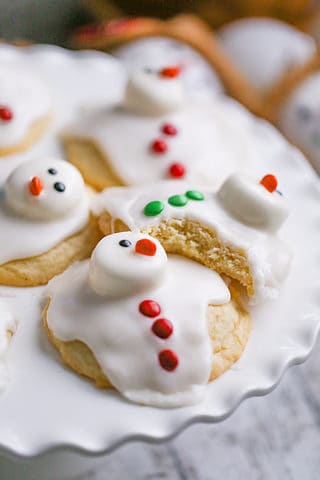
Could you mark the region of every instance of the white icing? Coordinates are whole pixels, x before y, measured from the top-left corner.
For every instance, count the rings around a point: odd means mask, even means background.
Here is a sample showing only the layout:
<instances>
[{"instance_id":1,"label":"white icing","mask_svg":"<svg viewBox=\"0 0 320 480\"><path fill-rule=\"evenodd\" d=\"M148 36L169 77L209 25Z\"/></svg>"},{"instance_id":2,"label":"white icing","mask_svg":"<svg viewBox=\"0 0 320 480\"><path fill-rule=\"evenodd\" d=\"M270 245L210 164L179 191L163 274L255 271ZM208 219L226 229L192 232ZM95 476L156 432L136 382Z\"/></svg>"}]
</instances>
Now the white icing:
<instances>
[{"instance_id":1,"label":"white icing","mask_svg":"<svg viewBox=\"0 0 320 480\"><path fill-rule=\"evenodd\" d=\"M289 214L286 201L283 196L276 191L271 193L262 185L238 174L232 174L223 184L217 194L220 200L228 211L243 223L257 227L270 232L276 232L281 226Z\"/></svg>"},{"instance_id":2,"label":"white icing","mask_svg":"<svg viewBox=\"0 0 320 480\"><path fill-rule=\"evenodd\" d=\"M3 391L7 387L9 380L9 375L6 360L10 340L9 339L9 332L14 333L16 329L16 323L13 315L7 303L2 299L0 299L0 390Z\"/></svg>"},{"instance_id":3,"label":"white icing","mask_svg":"<svg viewBox=\"0 0 320 480\"><path fill-rule=\"evenodd\" d=\"M169 204L167 200L171 195L182 194L193 188L188 184L177 182L160 182L159 184L147 186L143 188L136 187L116 188L106 190L96 196L92 204L93 212L98 215L107 210L114 219L120 219L132 230L146 229L159 223L163 220L186 218L200 223L214 230L222 243L228 244L244 252L247 256L254 282L255 295L253 300L257 302L269 298L274 298L278 296L280 286L289 271L291 256L288 246L273 233L245 225L229 214L227 210L222 206L215 193L202 188L200 189L205 195L205 201L189 200L185 207L175 207ZM144 206L152 200L160 200L164 203L165 207L160 215L154 217L144 216Z\"/></svg>"},{"instance_id":4,"label":"white icing","mask_svg":"<svg viewBox=\"0 0 320 480\"><path fill-rule=\"evenodd\" d=\"M97 294L112 297L129 295L143 291L152 288L163 280L166 271L167 259L166 253L159 242L151 237L137 233L128 232L110 235L101 240L94 250L90 261L89 276L89 282L91 286ZM134 252L137 242L142 239L147 239L153 243L156 247L155 255L149 256ZM118 243L126 238L132 245L127 246L122 246Z\"/></svg>"},{"instance_id":5,"label":"white icing","mask_svg":"<svg viewBox=\"0 0 320 480\"><path fill-rule=\"evenodd\" d=\"M277 20L264 18L254 18L250 19L238 20L223 28L220 33L220 38L225 49L231 58L248 77L256 88L263 90L269 87L278 80L290 69L294 67L305 63L312 55L316 53L316 42L312 37L303 33L291 26L283 22Z\"/></svg>"},{"instance_id":6,"label":"white icing","mask_svg":"<svg viewBox=\"0 0 320 480\"><path fill-rule=\"evenodd\" d=\"M184 180L214 187L218 187L227 176L235 170L244 172L256 163L254 134L249 129L239 128L236 120L230 119L230 113L223 102L198 100L188 102L183 109L173 113L159 117L149 117L133 114L120 109L95 111L68 129L67 134L87 138L96 142L110 163L113 169L126 185L141 185L169 178L168 173L170 167L174 162L182 163L186 169ZM165 139L168 145L168 151L163 154L155 154L150 148L151 143L158 138ZM176 136L163 135L161 131L162 126L168 123L173 125L179 130Z\"/></svg>"},{"instance_id":7,"label":"white icing","mask_svg":"<svg viewBox=\"0 0 320 480\"><path fill-rule=\"evenodd\" d=\"M140 70L131 74L128 80L125 92L124 102L123 104L124 108L132 112L142 115L160 116L178 110L183 107L185 100L185 96L183 86L179 78L170 78L164 77L158 72L149 72Z\"/></svg>"},{"instance_id":8,"label":"white icing","mask_svg":"<svg viewBox=\"0 0 320 480\"><path fill-rule=\"evenodd\" d=\"M77 208L85 196L85 187L83 179L79 171L71 164L62 160L54 158L42 159L33 160L18 166L9 176L4 184L5 200L9 208L19 215L34 219L49 220L68 216L71 212ZM42 185L41 192L37 195L31 193L29 186L33 178L38 178ZM54 188L57 183L66 190L62 191L58 191Z\"/></svg>"},{"instance_id":9,"label":"white icing","mask_svg":"<svg viewBox=\"0 0 320 480\"><path fill-rule=\"evenodd\" d=\"M81 230L88 221L89 215L88 200L80 174L74 167L61 160L40 159L36 161L32 161L19 166L0 189L0 264L15 260L39 255L49 250L63 240ZM40 196L33 196L29 190L29 181L35 174L42 178L44 189ZM54 182L62 182L65 186L65 192L57 192L54 188ZM57 174L50 176L47 172L47 168L56 168Z\"/></svg>"},{"instance_id":10,"label":"white icing","mask_svg":"<svg viewBox=\"0 0 320 480\"><path fill-rule=\"evenodd\" d=\"M170 255L168 259L167 274L163 283L144 294L112 299L97 295L88 285L89 261L74 265L62 274L49 282L47 293L51 298L47 315L48 325L56 337L64 341L81 340L91 349L104 372L118 391L128 399L134 402L162 407L174 407L195 403L203 398L211 370L213 350L207 327L207 308L209 304L221 304L230 301L229 291L218 274L190 260L181 257ZM165 349L171 349L178 355L179 361L178 367L170 373L159 366L158 353ZM174 329L172 335L166 339L158 338L151 330L153 321L161 317L170 320ZM139 313L139 303L146 299L151 299L159 303L161 310L160 316L152 319Z\"/></svg>"},{"instance_id":11,"label":"white icing","mask_svg":"<svg viewBox=\"0 0 320 480\"><path fill-rule=\"evenodd\" d=\"M0 106L9 107L13 114L13 118L9 121L2 121L0 118L0 149L2 148L14 146L24 139L33 123L41 119L49 114L51 109L51 100L50 95L40 79L35 76L30 72L9 64L2 63L0 70Z\"/></svg>"},{"instance_id":12,"label":"white icing","mask_svg":"<svg viewBox=\"0 0 320 480\"><path fill-rule=\"evenodd\" d=\"M320 72L316 72L301 83L293 93L289 97L279 114L279 124L282 130L290 140L304 150L318 169L320 168L320 126L319 128L320 112L319 104L316 100L320 95Z\"/></svg>"},{"instance_id":13,"label":"white icing","mask_svg":"<svg viewBox=\"0 0 320 480\"><path fill-rule=\"evenodd\" d=\"M130 71L135 71L140 68L142 69L147 68L158 70L170 65L177 65L182 67L181 79L189 95L193 97L205 96L206 98L215 96L224 90L221 80L213 69L199 53L187 45L178 41L162 37L151 37L137 40L119 48L114 51L114 55L122 60Z\"/></svg>"}]
</instances>

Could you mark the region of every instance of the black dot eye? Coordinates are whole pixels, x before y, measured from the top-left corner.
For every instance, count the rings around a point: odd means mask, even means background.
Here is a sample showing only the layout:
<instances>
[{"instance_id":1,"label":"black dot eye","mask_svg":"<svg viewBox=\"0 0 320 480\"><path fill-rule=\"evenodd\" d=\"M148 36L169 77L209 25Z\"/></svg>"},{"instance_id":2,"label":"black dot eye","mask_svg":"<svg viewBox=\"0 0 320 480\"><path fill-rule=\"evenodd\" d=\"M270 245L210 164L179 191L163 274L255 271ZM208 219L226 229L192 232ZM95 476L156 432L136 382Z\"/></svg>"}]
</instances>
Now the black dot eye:
<instances>
[{"instance_id":1,"label":"black dot eye","mask_svg":"<svg viewBox=\"0 0 320 480\"><path fill-rule=\"evenodd\" d=\"M54 182L54 189L59 192L64 192L66 188L64 183L60 182L56 182L55 184Z\"/></svg>"},{"instance_id":2,"label":"black dot eye","mask_svg":"<svg viewBox=\"0 0 320 480\"><path fill-rule=\"evenodd\" d=\"M312 117L312 113L310 109L308 107L304 106L300 106L297 111L299 118L303 121L309 121Z\"/></svg>"},{"instance_id":3,"label":"black dot eye","mask_svg":"<svg viewBox=\"0 0 320 480\"><path fill-rule=\"evenodd\" d=\"M119 245L123 247L129 247L131 246L131 242L129 240L125 239L124 239L120 241L119 240Z\"/></svg>"},{"instance_id":4,"label":"black dot eye","mask_svg":"<svg viewBox=\"0 0 320 480\"><path fill-rule=\"evenodd\" d=\"M152 74L154 73L154 70L153 69L149 67L145 67L144 70L145 73Z\"/></svg>"},{"instance_id":5,"label":"black dot eye","mask_svg":"<svg viewBox=\"0 0 320 480\"><path fill-rule=\"evenodd\" d=\"M49 168L48 171L49 174L52 175L56 175L58 173L56 169L52 168Z\"/></svg>"}]
</instances>

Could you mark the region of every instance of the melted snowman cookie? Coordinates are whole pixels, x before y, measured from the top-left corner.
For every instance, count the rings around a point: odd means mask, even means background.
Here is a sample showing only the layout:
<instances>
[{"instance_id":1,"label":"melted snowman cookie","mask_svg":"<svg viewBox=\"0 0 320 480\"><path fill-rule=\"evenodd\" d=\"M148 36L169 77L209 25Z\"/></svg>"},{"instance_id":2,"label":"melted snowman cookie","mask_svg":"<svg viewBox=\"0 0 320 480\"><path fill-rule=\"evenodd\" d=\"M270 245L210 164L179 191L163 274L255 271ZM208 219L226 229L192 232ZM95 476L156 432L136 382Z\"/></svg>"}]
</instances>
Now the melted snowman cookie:
<instances>
[{"instance_id":1,"label":"melted snowman cookie","mask_svg":"<svg viewBox=\"0 0 320 480\"><path fill-rule=\"evenodd\" d=\"M167 179L183 179L202 184L219 185L233 171L241 169L245 170L255 161L252 134L239 128L237 123L233 121L221 101L188 98L180 78L181 69L175 65L158 70L136 71L132 73L128 81L122 104L112 110L101 109L82 119L64 134L64 141L68 158L82 173L86 182L99 190L106 187L124 185L144 185Z\"/></svg>"},{"instance_id":2,"label":"melted snowman cookie","mask_svg":"<svg viewBox=\"0 0 320 480\"><path fill-rule=\"evenodd\" d=\"M89 212L88 201L83 180L80 174L73 166L62 160L56 159L40 159L25 163L17 167L9 176L1 188L0 201L0 283L12 285L32 285L46 283L52 275L60 272L69 265L72 260L83 258L90 254L96 238L93 227L89 219Z\"/></svg>"},{"instance_id":3,"label":"melted snowman cookie","mask_svg":"<svg viewBox=\"0 0 320 480\"><path fill-rule=\"evenodd\" d=\"M49 93L39 79L34 76L30 72L8 64L2 64L0 67L0 156L6 155L27 149L43 134L49 124L52 105Z\"/></svg>"},{"instance_id":4,"label":"melted snowman cookie","mask_svg":"<svg viewBox=\"0 0 320 480\"><path fill-rule=\"evenodd\" d=\"M211 377L215 362L214 350L221 351L221 337L215 335L214 321L220 316L219 328L225 337L239 335L241 347L238 351L233 340L227 348L230 363L223 362L225 368L238 358L244 347L250 328L250 320L247 314L230 300L230 292L219 275L192 261L178 256L167 256L163 248L156 239L139 233L125 232L108 236L99 242L90 260L73 266L63 274L50 282L47 290L50 300L44 315L45 326L54 345L59 349L64 361L79 373L92 377L100 387L113 386L126 398L137 403L162 407L173 407L196 403L204 397L205 386ZM235 327L235 321L242 327ZM238 353L234 355L234 347Z\"/></svg>"},{"instance_id":5,"label":"melted snowman cookie","mask_svg":"<svg viewBox=\"0 0 320 480\"><path fill-rule=\"evenodd\" d=\"M155 185L139 188L121 188L105 190L95 198L92 209L95 215L100 216L99 224L104 234L125 230L138 230L156 237L162 244L168 253L178 253L198 261L209 267L238 281L247 289L249 295L256 301L277 297L280 286L288 273L291 257L288 247L279 237L277 233L289 213L285 198L277 189L277 179L272 175L266 175L263 179L256 181L238 174L232 174L216 193L206 189L192 189L189 184L174 182L165 182Z\"/></svg>"}]
</instances>

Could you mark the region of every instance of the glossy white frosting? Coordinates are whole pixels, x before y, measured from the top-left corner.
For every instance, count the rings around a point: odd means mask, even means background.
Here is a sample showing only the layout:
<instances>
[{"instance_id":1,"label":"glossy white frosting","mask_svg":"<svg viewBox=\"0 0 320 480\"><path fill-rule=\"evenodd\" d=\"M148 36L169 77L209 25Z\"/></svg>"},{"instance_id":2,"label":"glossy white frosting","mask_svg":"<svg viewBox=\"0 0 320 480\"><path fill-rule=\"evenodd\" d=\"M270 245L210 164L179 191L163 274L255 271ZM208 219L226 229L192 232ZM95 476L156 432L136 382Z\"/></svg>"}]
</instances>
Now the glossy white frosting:
<instances>
[{"instance_id":1,"label":"glossy white frosting","mask_svg":"<svg viewBox=\"0 0 320 480\"><path fill-rule=\"evenodd\" d=\"M224 103L211 100L191 100L186 103L184 108L172 113L158 117L152 116L135 115L122 108L111 110L102 109L80 119L78 123L67 129L66 135L90 139L97 143L117 174L126 185L142 185L169 178L168 171L171 165L177 162L183 164L186 170L185 180L208 185L212 187L219 186L228 175L235 170L246 171L256 162L256 150L254 133L248 128L239 127L236 120L236 111L234 111L235 119L230 118L231 113ZM160 138L165 139L169 149L163 154L155 154L150 147L153 141ZM162 131L163 125L169 123L176 127L178 132L175 136L164 135Z\"/></svg>"},{"instance_id":2,"label":"glossy white frosting","mask_svg":"<svg viewBox=\"0 0 320 480\"><path fill-rule=\"evenodd\" d=\"M215 193L206 189L200 188L205 197L204 201L189 200L186 206L180 207L171 206L168 202L168 198L177 194L183 194L187 191L194 189L188 184L171 181L143 187L119 187L106 190L97 195L93 201L92 208L94 213L98 215L107 210L114 220L120 219L133 231L143 229L147 231L149 227L156 225L163 220L185 218L198 222L214 230L217 234L221 242L231 245L235 248L245 252L247 256L254 282L255 295L253 301L257 302L269 298L277 298L280 286L289 271L291 256L288 246L272 232L258 228L254 228L239 221L225 209ZM145 216L144 207L152 200L161 200L164 205L163 211L158 216Z\"/></svg>"},{"instance_id":3,"label":"glossy white frosting","mask_svg":"<svg viewBox=\"0 0 320 480\"><path fill-rule=\"evenodd\" d=\"M48 325L56 337L64 341L81 340L91 349L104 372L118 391L129 400L142 404L164 407L175 407L196 403L203 398L212 366L213 347L207 330L207 308L209 304L222 304L231 300L228 289L218 274L186 258L170 255L168 258L167 273L161 284L143 293L114 299L98 295L89 287L88 280L89 261L76 264L62 274L49 282L47 292L51 299L47 315ZM180 360L176 369L168 372L159 365L158 354L165 349L173 350ZM157 337L151 330L153 322L161 317L169 320L173 327L173 333L166 339ZM157 317L151 318L140 313L139 306L144 299L155 300L161 306L161 312ZM125 232L122 237L130 239L130 232Z\"/></svg>"},{"instance_id":4,"label":"glossy white frosting","mask_svg":"<svg viewBox=\"0 0 320 480\"><path fill-rule=\"evenodd\" d=\"M160 243L151 237L139 233L127 232L125 234L121 233L110 235L102 239L95 248L91 256L89 272L89 281L90 285L97 294L111 297L124 296L145 291L152 288L162 281L166 271L167 261L167 255ZM154 255L146 255L135 252L135 247L139 240L146 240L152 243L155 247L155 251ZM122 246L119 242L125 239L128 242Z\"/></svg>"},{"instance_id":5,"label":"glossy white frosting","mask_svg":"<svg viewBox=\"0 0 320 480\"><path fill-rule=\"evenodd\" d=\"M320 95L320 72L316 72L303 81L289 97L279 113L278 119L281 129L290 140L304 150L305 153L309 156L316 167L320 169L320 108L317 100Z\"/></svg>"},{"instance_id":6,"label":"glossy white frosting","mask_svg":"<svg viewBox=\"0 0 320 480\"><path fill-rule=\"evenodd\" d=\"M182 82L179 78L168 78L161 76L160 72L151 72L143 70L139 70L130 74L126 87L123 105L124 109L140 115L161 116L173 112L182 108L185 102L185 94Z\"/></svg>"},{"instance_id":7,"label":"glossy white frosting","mask_svg":"<svg viewBox=\"0 0 320 480\"><path fill-rule=\"evenodd\" d=\"M253 226L272 233L277 231L281 226L289 214L287 203L284 197L276 191L271 193L262 185L242 175L236 174L232 174L226 180L217 193L219 199L230 214L245 224Z\"/></svg>"},{"instance_id":8,"label":"glossy white frosting","mask_svg":"<svg viewBox=\"0 0 320 480\"><path fill-rule=\"evenodd\" d=\"M0 391L2 391L7 387L9 380L9 375L6 360L8 350L10 341L8 336L9 332L14 333L16 329L16 322L13 314L7 302L0 298Z\"/></svg>"},{"instance_id":9,"label":"glossy white frosting","mask_svg":"<svg viewBox=\"0 0 320 480\"><path fill-rule=\"evenodd\" d=\"M12 111L13 117L10 121L2 121L0 118L0 149L13 146L17 144L23 140L32 124L48 115L51 111L52 105L50 94L40 78L34 75L29 71L10 64L2 62L0 68L0 106L8 107Z\"/></svg>"},{"instance_id":10,"label":"glossy white frosting","mask_svg":"<svg viewBox=\"0 0 320 480\"><path fill-rule=\"evenodd\" d=\"M265 18L250 18L248 19L238 20L223 28L220 33L220 38L224 47L231 58L248 77L254 85L256 87L262 90L266 89L279 79L287 71L291 68L304 63L316 52L316 41L310 36L301 32L288 24L277 20Z\"/></svg>"},{"instance_id":11,"label":"glossy white frosting","mask_svg":"<svg viewBox=\"0 0 320 480\"><path fill-rule=\"evenodd\" d=\"M62 160L47 158L20 164L0 188L0 264L19 259L30 257L41 254L49 250L63 240L81 230L89 220L89 208L87 194L85 190L82 178L76 168ZM43 188L40 194L36 196L31 193L29 187L30 181L35 175L42 180ZM55 182L63 183L65 191L56 191L54 187ZM57 173L53 175L48 174L48 168L53 168Z\"/></svg>"}]
</instances>

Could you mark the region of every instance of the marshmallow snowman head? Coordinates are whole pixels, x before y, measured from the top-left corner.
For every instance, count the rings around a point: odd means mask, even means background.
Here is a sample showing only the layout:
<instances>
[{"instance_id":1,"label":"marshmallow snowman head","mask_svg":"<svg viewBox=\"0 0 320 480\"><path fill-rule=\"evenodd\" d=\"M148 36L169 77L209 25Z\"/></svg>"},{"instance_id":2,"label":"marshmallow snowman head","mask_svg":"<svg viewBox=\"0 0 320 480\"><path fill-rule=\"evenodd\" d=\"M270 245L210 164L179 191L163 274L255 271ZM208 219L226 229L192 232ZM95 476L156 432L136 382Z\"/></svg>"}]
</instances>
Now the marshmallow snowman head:
<instances>
[{"instance_id":1,"label":"marshmallow snowman head","mask_svg":"<svg viewBox=\"0 0 320 480\"><path fill-rule=\"evenodd\" d=\"M166 67L159 71L155 71L143 70L132 73L127 83L123 105L125 109L131 111L136 114L152 116L160 116L178 110L184 106L184 88L179 76L180 71L179 67Z\"/></svg>"},{"instance_id":2,"label":"marshmallow snowman head","mask_svg":"<svg viewBox=\"0 0 320 480\"><path fill-rule=\"evenodd\" d=\"M288 138L303 149L311 158L318 167L320 166L320 100L320 72L316 72L300 84L300 85L290 96L281 111L279 117L279 123L281 128Z\"/></svg>"},{"instance_id":3,"label":"marshmallow snowman head","mask_svg":"<svg viewBox=\"0 0 320 480\"><path fill-rule=\"evenodd\" d=\"M219 189L218 193L218 197L220 201L229 213L246 225L273 233L277 231L288 216L288 210L286 202L283 196L277 189L277 180L275 176L270 174L263 177L260 182L255 182L248 178L238 174L231 174Z\"/></svg>"},{"instance_id":4,"label":"marshmallow snowman head","mask_svg":"<svg viewBox=\"0 0 320 480\"><path fill-rule=\"evenodd\" d=\"M121 232L107 236L100 241L94 250L90 259L89 276L89 285L98 295L110 297L117 297L133 295L150 289L160 284L164 279L167 263L167 256L165 251L159 242L154 238L140 233L128 232Z\"/></svg>"},{"instance_id":5,"label":"marshmallow snowman head","mask_svg":"<svg viewBox=\"0 0 320 480\"><path fill-rule=\"evenodd\" d=\"M5 200L9 208L19 215L38 220L55 220L69 215L85 199L86 195L84 182L82 176L76 168L64 160L56 159L46 159L27 162L20 165L10 174L5 183Z\"/></svg>"}]
</instances>

